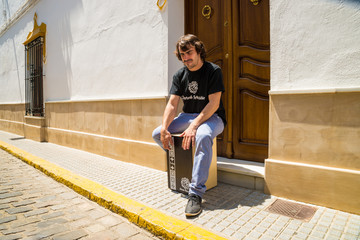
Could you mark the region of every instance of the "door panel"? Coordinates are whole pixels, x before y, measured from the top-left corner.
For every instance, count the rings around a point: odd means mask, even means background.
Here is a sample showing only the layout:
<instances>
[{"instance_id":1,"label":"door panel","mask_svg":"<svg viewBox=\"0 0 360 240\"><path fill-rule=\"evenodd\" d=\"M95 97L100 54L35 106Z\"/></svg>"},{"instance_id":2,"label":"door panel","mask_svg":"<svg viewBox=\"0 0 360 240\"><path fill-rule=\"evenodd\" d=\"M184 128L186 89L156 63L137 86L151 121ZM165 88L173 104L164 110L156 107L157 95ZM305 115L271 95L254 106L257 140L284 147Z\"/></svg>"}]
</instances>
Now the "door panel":
<instances>
[{"instance_id":1,"label":"door panel","mask_svg":"<svg viewBox=\"0 0 360 240\"><path fill-rule=\"evenodd\" d=\"M222 97L222 99L225 109L231 108L231 102L228 101L232 93L228 91L232 76L232 71L230 57L226 54L230 52L231 46L231 30L229 24L231 21L231 1L207 0L196 1L192 0L185 0L185 24L186 28L184 32L194 34L205 44L207 52L206 60L214 63L221 67L223 75L224 85L226 90ZM218 155L230 158L232 157L232 142L228 141L230 132L230 138L232 134L231 127L231 118L229 122L229 111L226 111L228 123L222 134L218 136L217 143ZM203 10L205 14L209 13L209 7L211 8L209 18L203 15Z\"/></svg>"},{"instance_id":2,"label":"door panel","mask_svg":"<svg viewBox=\"0 0 360 240\"><path fill-rule=\"evenodd\" d=\"M245 45L248 46L252 46L256 48L262 48L268 50L270 41L269 28L269 0L262 0L258 5L254 5L250 0L235 0L234 3L234 24L237 29L237 34L234 34L235 37L239 46Z\"/></svg>"},{"instance_id":3,"label":"door panel","mask_svg":"<svg viewBox=\"0 0 360 240\"><path fill-rule=\"evenodd\" d=\"M269 117L268 112L269 100L268 95L270 80L270 48L269 25L269 0L262 0L256 6L249 0L185 0L185 32L197 35L204 43L207 49L207 60L219 65L222 69L226 91L222 97L226 111L228 124L223 133L218 138L218 155L230 158L263 162L267 155ZM209 7L212 8L209 15Z\"/></svg>"},{"instance_id":4,"label":"door panel","mask_svg":"<svg viewBox=\"0 0 360 240\"><path fill-rule=\"evenodd\" d=\"M270 89L270 47L269 24L269 4L268 0L261 0L258 5L254 5L250 0L233 0L233 50L234 56L233 61L234 81L233 90L234 94L233 135L233 144L234 158L263 162L267 158L269 114L269 101L268 92Z\"/></svg>"},{"instance_id":5,"label":"door panel","mask_svg":"<svg viewBox=\"0 0 360 240\"><path fill-rule=\"evenodd\" d=\"M239 132L240 138L242 142L247 143L252 143L267 144L268 138L266 138L267 130L268 132L268 127L263 123L267 123L268 119L266 113L262 112L264 114L259 117L256 114L260 112L264 108L268 105L267 99L262 96L257 94L257 93L246 90L242 90L239 95L240 95L240 103L243 104L239 107L241 108L240 121L242 125L240 129L244 129L243 131Z\"/></svg>"},{"instance_id":6,"label":"door panel","mask_svg":"<svg viewBox=\"0 0 360 240\"><path fill-rule=\"evenodd\" d=\"M246 77L253 80L253 81L266 84L268 83L268 76L270 75L270 71L269 64L267 63L260 62L254 59L247 57L245 57L240 59L240 74L242 77Z\"/></svg>"}]
</instances>

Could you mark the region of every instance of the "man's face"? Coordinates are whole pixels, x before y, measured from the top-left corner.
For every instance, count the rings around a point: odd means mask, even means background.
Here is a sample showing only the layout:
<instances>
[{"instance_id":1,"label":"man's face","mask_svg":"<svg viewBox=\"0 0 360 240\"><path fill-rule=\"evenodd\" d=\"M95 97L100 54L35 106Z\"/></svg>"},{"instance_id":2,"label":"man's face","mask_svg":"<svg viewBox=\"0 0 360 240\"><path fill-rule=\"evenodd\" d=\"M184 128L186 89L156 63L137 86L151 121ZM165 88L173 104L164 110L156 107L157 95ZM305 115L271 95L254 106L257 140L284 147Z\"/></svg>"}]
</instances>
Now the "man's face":
<instances>
[{"instance_id":1,"label":"man's face","mask_svg":"<svg viewBox=\"0 0 360 240\"><path fill-rule=\"evenodd\" d=\"M195 47L191 45L189 45L188 49L184 51L182 51L179 47L179 51L182 61L187 68L191 71L195 71L200 69L203 64L203 62L201 58L199 53L197 53Z\"/></svg>"}]
</instances>

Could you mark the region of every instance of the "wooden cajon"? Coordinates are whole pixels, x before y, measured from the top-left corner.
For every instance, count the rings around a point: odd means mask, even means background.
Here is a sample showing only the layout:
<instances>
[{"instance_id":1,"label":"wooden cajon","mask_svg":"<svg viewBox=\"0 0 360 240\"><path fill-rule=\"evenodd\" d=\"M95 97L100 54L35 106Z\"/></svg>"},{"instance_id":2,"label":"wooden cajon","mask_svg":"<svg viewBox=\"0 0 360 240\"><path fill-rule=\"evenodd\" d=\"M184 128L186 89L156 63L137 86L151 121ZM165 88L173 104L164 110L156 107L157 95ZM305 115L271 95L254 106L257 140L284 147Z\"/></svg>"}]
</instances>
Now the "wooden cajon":
<instances>
[{"instance_id":1,"label":"wooden cajon","mask_svg":"<svg viewBox=\"0 0 360 240\"><path fill-rule=\"evenodd\" d=\"M195 148L191 147L190 149L186 151L182 149L182 137L180 137L180 134L172 134L174 145L171 149L167 151L168 180L168 185L170 189L186 194L188 194L189 189L189 185L191 181L192 175L192 171L194 155ZM213 145L212 150L213 150L212 159L209 171L209 175L208 179L206 183L207 190L217 186L217 158L216 137L213 141Z\"/></svg>"}]
</instances>

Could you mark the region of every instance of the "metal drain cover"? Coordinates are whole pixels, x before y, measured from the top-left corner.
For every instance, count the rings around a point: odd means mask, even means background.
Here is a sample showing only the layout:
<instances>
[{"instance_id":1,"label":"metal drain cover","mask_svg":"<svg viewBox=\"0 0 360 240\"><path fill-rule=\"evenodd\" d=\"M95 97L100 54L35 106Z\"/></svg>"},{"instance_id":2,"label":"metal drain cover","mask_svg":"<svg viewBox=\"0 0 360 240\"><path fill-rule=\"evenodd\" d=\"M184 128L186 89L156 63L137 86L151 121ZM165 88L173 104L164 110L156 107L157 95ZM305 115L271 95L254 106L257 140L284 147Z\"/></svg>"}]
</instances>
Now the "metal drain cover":
<instances>
[{"instance_id":1,"label":"metal drain cover","mask_svg":"<svg viewBox=\"0 0 360 240\"><path fill-rule=\"evenodd\" d=\"M299 220L308 221L312 218L317 210L317 208L301 204L288 201L280 199L276 199L266 210L270 212L278 214L297 219Z\"/></svg>"}]
</instances>

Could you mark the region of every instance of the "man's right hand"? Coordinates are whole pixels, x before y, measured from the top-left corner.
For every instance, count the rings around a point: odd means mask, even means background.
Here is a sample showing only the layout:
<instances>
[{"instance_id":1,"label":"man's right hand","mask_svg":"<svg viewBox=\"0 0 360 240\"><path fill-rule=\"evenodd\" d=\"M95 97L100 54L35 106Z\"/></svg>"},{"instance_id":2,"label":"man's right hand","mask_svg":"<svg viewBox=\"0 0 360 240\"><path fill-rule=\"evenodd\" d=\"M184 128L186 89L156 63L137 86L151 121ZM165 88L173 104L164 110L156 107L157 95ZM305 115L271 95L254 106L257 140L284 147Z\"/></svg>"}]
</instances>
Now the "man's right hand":
<instances>
[{"instance_id":1,"label":"man's right hand","mask_svg":"<svg viewBox=\"0 0 360 240\"><path fill-rule=\"evenodd\" d=\"M171 135L171 133L165 129L161 129L161 141L163 145L164 150L165 149L170 150L170 147L169 142L172 146L173 145L173 141Z\"/></svg>"}]
</instances>

